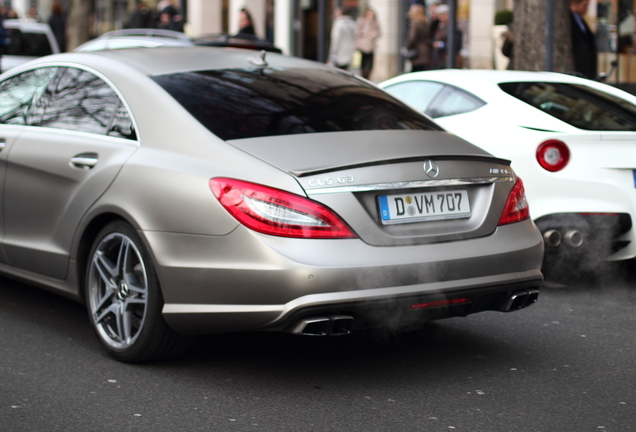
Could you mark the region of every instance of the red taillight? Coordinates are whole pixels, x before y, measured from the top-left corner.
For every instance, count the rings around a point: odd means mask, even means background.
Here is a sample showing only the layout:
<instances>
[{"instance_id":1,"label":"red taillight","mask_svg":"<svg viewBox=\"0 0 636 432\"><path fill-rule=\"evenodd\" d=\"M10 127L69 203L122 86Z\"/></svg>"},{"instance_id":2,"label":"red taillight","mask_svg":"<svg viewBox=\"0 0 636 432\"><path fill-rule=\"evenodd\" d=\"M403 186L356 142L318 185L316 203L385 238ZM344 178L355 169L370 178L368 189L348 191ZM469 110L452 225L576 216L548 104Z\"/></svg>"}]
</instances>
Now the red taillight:
<instances>
[{"instance_id":1,"label":"red taillight","mask_svg":"<svg viewBox=\"0 0 636 432\"><path fill-rule=\"evenodd\" d=\"M518 178L509 195L501 217L498 224L499 226L522 221L530 217L529 208L525 195L525 191L522 180Z\"/></svg>"},{"instance_id":2,"label":"red taillight","mask_svg":"<svg viewBox=\"0 0 636 432\"><path fill-rule=\"evenodd\" d=\"M539 145L536 154L538 163L546 170L552 172L556 172L561 170L568 164L570 157L570 152L567 146L564 142L557 140L548 140Z\"/></svg>"},{"instance_id":3,"label":"red taillight","mask_svg":"<svg viewBox=\"0 0 636 432\"><path fill-rule=\"evenodd\" d=\"M333 211L318 203L298 195L261 185L233 179L223 178L215 178L210 180L210 187L217 198L227 211L241 223L252 230L266 234L285 237L322 239L345 238L356 238L355 234Z\"/></svg>"}]
</instances>

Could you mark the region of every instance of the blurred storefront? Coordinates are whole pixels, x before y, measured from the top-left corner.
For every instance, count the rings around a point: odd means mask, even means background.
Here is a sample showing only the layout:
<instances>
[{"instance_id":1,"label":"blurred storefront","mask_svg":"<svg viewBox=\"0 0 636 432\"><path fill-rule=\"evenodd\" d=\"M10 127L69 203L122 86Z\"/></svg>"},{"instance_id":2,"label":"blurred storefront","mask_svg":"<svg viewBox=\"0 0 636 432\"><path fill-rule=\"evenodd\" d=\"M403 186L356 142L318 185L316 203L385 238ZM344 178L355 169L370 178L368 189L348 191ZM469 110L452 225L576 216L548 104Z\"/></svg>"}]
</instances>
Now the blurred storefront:
<instances>
[{"instance_id":1,"label":"blurred storefront","mask_svg":"<svg viewBox=\"0 0 636 432\"><path fill-rule=\"evenodd\" d=\"M179 8L184 17L186 32L192 36L223 33L232 34L238 32L238 16L242 8L248 9L253 17L257 35L273 42L287 54L322 61L327 59L330 30L335 7L346 7L354 11L354 19L368 7L374 8L381 30L381 36L377 43L372 79L378 82L408 70L408 64L399 55L400 48L404 43L408 29L407 11L412 3L430 4L438 0L172 0L173 5ZM636 0L591 0L586 20L596 32L599 51L599 72L612 72L608 82L636 82ZM457 24L462 33L460 67L489 69L495 67L494 60L498 52L497 37L493 35L495 13L500 10L513 8L513 0L440 0L456 4ZM96 36L108 31L125 27L139 0L89 0L92 7L91 22L92 34ZM12 7L23 17L31 4L37 4L40 16L45 22L48 18L52 0L11 0ZM155 11L170 0L143 0L147 7ZM73 0L61 0L69 8ZM617 60L617 66L612 70L612 64Z\"/></svg>"}]
</instances>

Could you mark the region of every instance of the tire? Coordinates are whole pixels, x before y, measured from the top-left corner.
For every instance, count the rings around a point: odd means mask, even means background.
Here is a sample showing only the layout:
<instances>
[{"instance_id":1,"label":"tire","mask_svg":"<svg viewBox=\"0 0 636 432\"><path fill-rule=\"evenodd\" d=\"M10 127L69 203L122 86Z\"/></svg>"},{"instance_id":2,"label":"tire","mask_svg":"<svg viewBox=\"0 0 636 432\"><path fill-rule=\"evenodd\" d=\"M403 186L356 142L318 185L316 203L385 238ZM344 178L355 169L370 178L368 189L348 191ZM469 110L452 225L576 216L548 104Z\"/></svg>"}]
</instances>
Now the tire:
<instances>
[{"instance_id":1,"label":"tire","mask_svg":"<svg viewBox=\"0 0 636 432\"><path fill-rule=\"evenodd\" d=\"M192 338L177 334L167 325L162 316L163 299L152 261L134 229L122 221L116 221L104 227L97 237L91 249L86 269L85 279L86 301L89 317L103 348L113 357L124 362L137 363L173 357L182 353L189 345Z\"/></svg>"}]
</instances>

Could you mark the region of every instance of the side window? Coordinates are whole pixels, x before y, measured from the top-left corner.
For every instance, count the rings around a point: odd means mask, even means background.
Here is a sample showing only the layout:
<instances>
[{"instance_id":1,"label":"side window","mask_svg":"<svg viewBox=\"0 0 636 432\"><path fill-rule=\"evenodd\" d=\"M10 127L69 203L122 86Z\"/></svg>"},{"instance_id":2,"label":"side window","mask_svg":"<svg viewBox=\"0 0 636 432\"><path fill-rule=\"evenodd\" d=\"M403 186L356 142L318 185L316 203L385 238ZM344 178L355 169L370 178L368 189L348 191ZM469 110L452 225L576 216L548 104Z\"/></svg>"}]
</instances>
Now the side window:
<instances>
[{"instance_id":1,"label":"side window","mask_svg":"<svg viewBox=\"0 0 636 432\"><path fill-rule=\"evenodd\" d=\"M26 124L26 115L33 99L38 97L44 90L46 86L55 73L56 68L49 67L32 70L12 77L0 83L0 123L22 125Z\"/></svg>"},{"instance_id":2,"label":"side window","mask_svg":"<svg viewBox=\"0 0 636 432\"><path fill-rule=\"evenodd\" d=\"M60 68L58 75L50 82L41 98L35 102L28 120L28 124L39 126L114 136L131 139L136 139L131 119L116 94L108 84L90 72L72 68Z\"/></svg>"},{"instance_id":3,"label":"side window","mask_svg":"<svg viewBox=\"0 0 636 432\"><path fill-rule=\"evenodd\" d=\"M45 33L35 33L23 32L18 29L6 29L7 36L4 55L22 56L39 57L49 55L53 53L52 49L47 36Z\"/></svg>"},{"instance_id":4,"label":"side window","mask_svg":"<svg viewBox=\"0 0 636 432\"><path fill-rule=\"evenodd\" d=\"M396 84L389 87L385 88L386 91L421 112L426 112L430 104L439 93L443 87L443 84L425 81L413 81L411 82L405 82Z\"/></svg>"},{"instance_id":5,"label":"side window","mask_svg":"<svg viewBox=\"0 0 636 432\"><path fill-rule=\"evenodd\" d=\"M122 103L119 103L118 109L116 110L112 121L107 134L111 136L136 140L136 134L133 125L132 121L125 107Z\"/></svg>"},{"instance_id":6,"label":"side window","mask_svg":"<svg viewBox=\"0 0 636 432\"><path fill-rule=\"evenodd\" d=\"M479 98L460 89L450 86L445 86L445 87L436 98L425 113L431 117L436 118L459 114L466 113L477 109L486 104L485 102Z\"/></svg>"}]
</instances>

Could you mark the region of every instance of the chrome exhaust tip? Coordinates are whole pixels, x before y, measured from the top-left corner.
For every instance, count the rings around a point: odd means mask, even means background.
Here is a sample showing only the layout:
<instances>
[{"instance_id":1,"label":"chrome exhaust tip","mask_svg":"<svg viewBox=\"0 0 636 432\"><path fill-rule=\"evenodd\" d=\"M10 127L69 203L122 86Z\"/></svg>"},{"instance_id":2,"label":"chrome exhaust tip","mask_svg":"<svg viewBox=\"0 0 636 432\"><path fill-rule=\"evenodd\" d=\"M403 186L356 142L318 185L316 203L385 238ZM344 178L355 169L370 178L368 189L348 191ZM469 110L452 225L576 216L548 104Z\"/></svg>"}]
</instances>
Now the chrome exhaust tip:
<instances>
[{"instance_id":1,"label":"chrome exhaust tip","mask_svg":"<svg viewBox=\"0 0 636 432\"><path fill-rule=\"evenodd\" d=\"M312 336L334 336L347 335L352 333L354 318L350 316L340 315L342 316L322 317L316 317L303 319L296 324L290 332L297 335Z\"/></svg>"},{"instance_id":2,"label":"chrome exhaust tip","mask_svg":"<svg viewBox=\"0 0 636 432\"><path fill-rule=\"evenodd\" d=\"M557 230L547 230L543 235L545 244L550 247L557 247L561 244L562 238L562 237L561 233Z\"/></svg>"},{"instance_id":3,"label":"chrome exhaust tip","mask_svg":"<svg viewBox=\"0 0 636 432\"><path fill-rule=\"evenodd\" d=\"M332 322L331 335L335 336L346 335L351 334L353 328L354 318L350 316L336 316L332 318Z\"/></svg>"},{"instance_id":4,"label":"chrome exhaust tip","mask_svg":"<svg viewBox=\"0 0 636 432\"><path fill-rule=\"evenodd\" d=\"M567 231L564 237L564 241L568 246L576 248L580 247L583 243L584 239L583 240L583 235L580 231L576 230L570 230L568 231Z\"/></svg>"},{"instance_id":5,"label":"chrome exhaust tip","mask_svg":"<svg viewBox=\"0 0 636 432\"><path fill-rule=\"evenodd\" d=\"M324 317L320 317L316 318L302 319L294 328L291 333L295 334L309 336L325 336L329 333L330 322L328 318Z\"/></svg>"},{"instance_id":6,"label":"chrome exhaust tip","mask_svg":"<svg viewBox=\"0 0 636 432\"><path fill-rule=\"evenodd\" d=\"M514 293L510 296L508 300L504 305L505 306L501 309L505 312L510 312L520 310L530 306L538 301L539 291L534 289L532 290L522 291Z\"/></svg>"}]
</instances>

